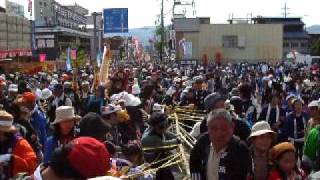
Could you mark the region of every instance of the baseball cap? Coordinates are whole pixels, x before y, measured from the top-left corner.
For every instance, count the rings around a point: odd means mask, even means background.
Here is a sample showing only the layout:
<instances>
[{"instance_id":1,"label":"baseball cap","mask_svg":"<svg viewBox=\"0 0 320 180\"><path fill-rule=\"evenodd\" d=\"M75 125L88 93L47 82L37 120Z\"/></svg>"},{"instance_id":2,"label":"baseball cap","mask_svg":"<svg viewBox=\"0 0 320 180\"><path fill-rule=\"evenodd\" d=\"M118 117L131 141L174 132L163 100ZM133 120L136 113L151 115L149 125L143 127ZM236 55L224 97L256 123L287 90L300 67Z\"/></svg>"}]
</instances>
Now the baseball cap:
<instances>
[{"instance_id":1,"label":"baseball cap","mask_svg":"<svg viewBox=\"0 0 320 180\"><path fill-rule=\"evenodd\" d=\"M70 142L72 146L71 150L67 157L68 160L73 169L77 171L80 175L86 178L89 178L106 175L106 174L110 167L109 163L110 159L110 156L104 144L101 142L93 138L89 137L79 137Z\"/></svg>"},{"instance_id":2,"label":"baseball cap","mask_svg":"<svg viewBox=\"0 0 320 180\"><path fill-rule=\"evenodd\" d=\"M24 94L23 92L22 99L23 97L23 102L28 103L35 103L36 101L36 96L31 92L25 92Z\"/></svg>"}]
</instances>

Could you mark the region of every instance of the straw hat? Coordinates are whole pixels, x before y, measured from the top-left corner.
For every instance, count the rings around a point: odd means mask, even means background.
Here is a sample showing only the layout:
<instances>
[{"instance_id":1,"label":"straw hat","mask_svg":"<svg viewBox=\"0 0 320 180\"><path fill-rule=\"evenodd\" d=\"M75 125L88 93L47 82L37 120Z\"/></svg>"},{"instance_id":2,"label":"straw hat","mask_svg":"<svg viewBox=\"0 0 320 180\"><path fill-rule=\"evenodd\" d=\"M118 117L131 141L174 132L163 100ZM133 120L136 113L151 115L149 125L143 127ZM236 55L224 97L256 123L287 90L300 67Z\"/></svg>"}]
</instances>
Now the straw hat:
<instances>
[{"instance_id":1,"label":"straw hat","mask_svg":"<svg viewBox=\"0 0 320 180\"><path fill-rule=\"evenodd\" d=\"M288 142L284 142L279 144L278 144L273 147L270 151L270 157L273 163L277 160L279 156L285 152L296 152L296 150L293 144Z\"/></svg>"},{"instance_id":2,"label":"straw hat","mask_svg":"<svg viewBox=\"0 0 320 180\"><path fill-rule=\"evenodd\" d=\"M0 112L0 131L5 132L15 132L16 130L16 129L13 125L13 116L7 112L2 110Z\"/></svg>"},{"instance_id":3,"label":"straw hat","mask_svg":"<svg viewBox=\"0 0 320 180\"><path fill-rule=\"evenodd\" d=\"M80 120L80 116L76 116L74 112L74 108L71 106L61 106L56 109L56 118L52 124L52 125L67 121Z\"/></svg>"},{"instance_id":4,"label":"straw hat","mask_svg":"<svg viewBox=\"0 0 320 180\"><path fill-rule=\"evenodd\" d=\"M264 121L260 121L258 122L253 125L251 133L249 137L248 136L249 141L252 137L255 137L270 133L274 136L277 134L273 131L271 129L270 124L269 126L268 122Z\"/></svg>"}]
</instances>

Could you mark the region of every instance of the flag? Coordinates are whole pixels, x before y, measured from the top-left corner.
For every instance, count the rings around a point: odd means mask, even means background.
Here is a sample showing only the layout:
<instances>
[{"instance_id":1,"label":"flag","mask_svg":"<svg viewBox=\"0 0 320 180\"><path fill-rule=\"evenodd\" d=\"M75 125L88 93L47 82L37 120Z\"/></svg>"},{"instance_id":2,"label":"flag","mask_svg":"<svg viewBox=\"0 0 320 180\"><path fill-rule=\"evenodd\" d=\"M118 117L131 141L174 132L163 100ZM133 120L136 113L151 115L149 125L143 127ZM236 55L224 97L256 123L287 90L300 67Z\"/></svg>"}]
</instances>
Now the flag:
<instances>
[{"instance_id":1,"label":"flag","mask_svg":"<svg viewBox=\"0 0 320 180\"><path fill-rule=\"evenodd\" d=\"M67 71L71 71L72 69L70 55L70 47L68 47L67 50L67 56L66 63Z\"/></svg>"}]
</instances>

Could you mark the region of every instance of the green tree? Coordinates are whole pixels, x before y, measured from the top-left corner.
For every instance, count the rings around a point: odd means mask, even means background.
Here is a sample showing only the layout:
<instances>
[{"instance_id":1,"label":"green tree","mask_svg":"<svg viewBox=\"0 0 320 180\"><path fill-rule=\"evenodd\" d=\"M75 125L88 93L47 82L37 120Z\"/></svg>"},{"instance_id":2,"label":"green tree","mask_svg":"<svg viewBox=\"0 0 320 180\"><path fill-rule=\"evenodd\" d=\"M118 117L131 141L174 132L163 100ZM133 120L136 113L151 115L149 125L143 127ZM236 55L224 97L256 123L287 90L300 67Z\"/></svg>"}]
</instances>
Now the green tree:
<instances>
[{"instance_id":1,"label":"green tree","mask_svg":"<svg viewBox=\"0 0 320 180\"><path fill-rule=\"evenodd\" d=\"M74 66L77 65L77 68L81 68L85 66L87 58L87 54L85 52L82 48L78 48L77 51L77 57L76 62L77 62L75 65L75 61L73 58L71 62L72 63L72 67L76 67Z\"/></svg>"},{"instance_id":2,"label":"green tree","mask_svg":"<svg viewBox=\"0 0 320 180\"><path fill-rule=\"evenodd\" d=\"M311 46L311 54L316 56L320 56L320 39L316 40L318 41L314 41L314 42Z\"/></svg>"},{"instance_id":3,"label":"green tree","mask_svg":"<svg viewBox=\"0 0 320 180\"><path fill-rule=\"evenodd\" d=\"M156 37L156 42L154 42L154 47L159 53L161 50L161 43L163 43L164 50L167 46L167 44L164 40L164 42L161 42L161 33L163 32L165 37L168 32L168 31L165 27L163 31L161 26L162 25L158 25L155 30L155 34L157 38Z\"/></svg>"},{"instance_id":4,"label":"green tree","mask_svg":"<svg viewBox=\"0 0 320 180\"><path fill-rule=\"evenodd\" d=\"M86 60L86 58L87 56L84 50L79 48L78 49L77 58L78 68L81 68L85 66L87 58Z\"/></svg>"}]
</instances>

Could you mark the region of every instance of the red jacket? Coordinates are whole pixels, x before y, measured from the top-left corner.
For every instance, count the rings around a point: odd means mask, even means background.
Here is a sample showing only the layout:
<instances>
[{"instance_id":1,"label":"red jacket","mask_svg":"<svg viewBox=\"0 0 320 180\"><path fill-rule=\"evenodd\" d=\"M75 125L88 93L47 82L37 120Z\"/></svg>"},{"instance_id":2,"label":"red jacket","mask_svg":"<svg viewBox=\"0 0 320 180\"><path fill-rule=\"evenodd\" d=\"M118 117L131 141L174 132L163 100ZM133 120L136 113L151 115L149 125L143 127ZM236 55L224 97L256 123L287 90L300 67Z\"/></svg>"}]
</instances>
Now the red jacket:
<instances>
[{"instance_id":1,"label":"red jacket","mask_svg":"<svg viewBox=\"0 0 320 180\"><path fill-rule=\"evenodd\" d=\"M274 170L270 171L268 178L268 180L283 180L278 170ZM303 171L299 170L300 171L296 174L301 177L302 180L305 180L306 178L306 177Z\"/></svg>"}]
</instances>

